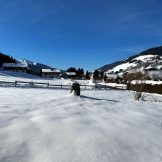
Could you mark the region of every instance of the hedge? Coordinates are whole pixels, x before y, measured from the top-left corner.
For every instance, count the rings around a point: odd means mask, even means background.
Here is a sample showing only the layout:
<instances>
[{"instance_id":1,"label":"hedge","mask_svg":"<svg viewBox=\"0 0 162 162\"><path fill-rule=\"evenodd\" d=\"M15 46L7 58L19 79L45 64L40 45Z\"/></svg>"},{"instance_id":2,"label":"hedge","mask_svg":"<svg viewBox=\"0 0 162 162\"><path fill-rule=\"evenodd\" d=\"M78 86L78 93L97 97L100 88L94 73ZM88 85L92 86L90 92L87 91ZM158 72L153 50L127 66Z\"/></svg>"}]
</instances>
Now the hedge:
<instances>
[{"instance_id":1,"label":"hedge","mask_svg":"<svg viewBox=\"0 0 162 162\"><path fill-rule=\"evenodd\" d=\"M162 94L162 84L158 85L160 84L150 85L152 84L145 84L141 85L142 87L142 91L144 92L153 93ZM136 87L141 87L139 86L138 86L131 84L132 85L128 84L127 83L127 88L128 90L132 90L135 91L139 89Z\"/></svg>"}]
</instances>

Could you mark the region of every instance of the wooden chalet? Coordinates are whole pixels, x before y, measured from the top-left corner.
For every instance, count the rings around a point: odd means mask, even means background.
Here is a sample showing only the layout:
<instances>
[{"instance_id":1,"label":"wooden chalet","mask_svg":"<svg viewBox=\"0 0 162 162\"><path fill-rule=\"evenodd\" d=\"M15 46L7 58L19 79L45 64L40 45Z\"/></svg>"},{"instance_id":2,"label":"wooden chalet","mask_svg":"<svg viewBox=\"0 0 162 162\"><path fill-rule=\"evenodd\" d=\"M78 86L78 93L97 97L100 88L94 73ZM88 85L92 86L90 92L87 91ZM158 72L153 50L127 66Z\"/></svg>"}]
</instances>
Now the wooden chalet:
<instances>
[{"instance_id":1,"label":"wooden chalet","mask_svg":"<svg viewBox=\"0 0 162 162\"><path fill-rule=\"evenodd\" d=\"M2 67L3 67L4 70L8 70L16 72L27 72L28 67L27 63L3 63Z\"/></svg>"},{"instance_id":2,"label":"wooden chalet","mask_svg":"<svg viewBox=\"0 0 162 162\"><path fill-rule=\"evenodd\" d=\"M41 70L42 77L47 78L52 78L59 77L59 76L61 72L59 69L42 69L42 72Z\"/></svg>"}]
</instances>

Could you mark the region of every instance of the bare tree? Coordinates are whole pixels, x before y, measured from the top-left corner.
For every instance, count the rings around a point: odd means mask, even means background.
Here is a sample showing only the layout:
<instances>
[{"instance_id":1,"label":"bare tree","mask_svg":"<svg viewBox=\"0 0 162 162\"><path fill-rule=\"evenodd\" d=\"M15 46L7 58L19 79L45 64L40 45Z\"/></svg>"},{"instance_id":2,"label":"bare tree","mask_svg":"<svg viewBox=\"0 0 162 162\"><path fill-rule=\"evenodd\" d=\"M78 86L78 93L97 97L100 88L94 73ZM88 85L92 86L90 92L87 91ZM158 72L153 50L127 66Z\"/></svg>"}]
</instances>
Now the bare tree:
<instances>
[{"instance_id":1,"label":"bare tree","mask_svg":"<svg viewBox=\"0 0 162 162\"><path fill-rule=\"evenodd\" d=\"M140 99L144 100L144 96L145 96L143 91L143 87L145 83L147 78L147 74L146 73L138 72L132 72L134 73L129 73L124 76L124 79L127 84L129 90L133 90L133 96L135 100L139 101Z\"/></svg>"}]
</instances>

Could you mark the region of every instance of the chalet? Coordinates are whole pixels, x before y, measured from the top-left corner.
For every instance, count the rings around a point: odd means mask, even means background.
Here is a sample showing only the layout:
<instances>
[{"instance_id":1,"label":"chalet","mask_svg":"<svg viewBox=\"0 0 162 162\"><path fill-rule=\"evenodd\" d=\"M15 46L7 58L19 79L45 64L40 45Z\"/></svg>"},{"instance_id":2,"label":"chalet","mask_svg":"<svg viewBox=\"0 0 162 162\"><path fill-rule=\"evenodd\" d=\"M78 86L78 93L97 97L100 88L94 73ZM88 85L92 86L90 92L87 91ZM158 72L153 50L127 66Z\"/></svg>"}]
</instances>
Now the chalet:
<instances>
[{"instance_id":1,"label":"chalet","mask_svg":"<svg viewBox=\"0 0 162 162\"><path fill-rule=\"evenodd\" d=\"M59 69L42 69L41 74L42 72L42 77L47 78L52 78L59 77L59 76L61 72Z\"/></svg>"},{"instance_id":2,"label":"chalet","mask_svg":"<svg viewBox=\"0 0 162 162\"><path fill-rule=\"evenodd\" d=\"M2 67L3 67L4 70L8 70L16 72L27 72L28 66L28 64L26 63L3 63Z\"/></svg>"},{"instance_id":3,"label":"chalet","mask_svg":"<svg viewBox=\"0 0 162 162\"><path fill-rule=\"evenodd\" d=\"M65 72L66 77L70 79L71 77L72 79L76 78L76 73L74 72Z\"/></svg>"}]
</instances>

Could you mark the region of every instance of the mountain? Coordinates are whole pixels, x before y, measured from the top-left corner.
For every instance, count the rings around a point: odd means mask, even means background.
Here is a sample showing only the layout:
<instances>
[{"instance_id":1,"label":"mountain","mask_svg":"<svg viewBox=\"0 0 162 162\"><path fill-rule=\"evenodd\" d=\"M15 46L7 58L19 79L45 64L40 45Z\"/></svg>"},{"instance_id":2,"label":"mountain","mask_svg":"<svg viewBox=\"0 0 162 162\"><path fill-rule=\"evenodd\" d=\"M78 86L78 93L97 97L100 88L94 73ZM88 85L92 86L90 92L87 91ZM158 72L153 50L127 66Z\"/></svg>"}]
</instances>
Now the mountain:
<instances>
[{"instance_id":1,"label":"mountain","mask_svg":"<svg viewBox=\"0 0 162 162\"><path fill-rule=\"evenodd\" d=\"M15 63L17 61L15 59L8 55L4 54L0 52L0 67L2 67L2 64L5 63Z\"/></svg>"},{"instance_id":2,"label":"mountain","mask_svg":"<svg viewBox=\"0 0 162 162\"><path fill-rule=\"evenodd\" d=\"M97 69L98 70L102 72L106 72L107 70L112 69L117 66L123 63L123 61L118 61L116 62L102 66L101 68Z\"/></svg>"},{"instance_id":3,"label":"mountain","mask_svg":"<svg viewBox=\"0 0 162 162\"><path fill-rule=\"evenodd\" d=\"M162 46L158 47L151 48L140 53L139 56L142 55L150 55L148 54L158 55L162 56Z\"/></svg>"},{"instance_id":4,"label":"mountain","mask_svg":"<svg viewBox=\"0 0 162 162\"><path fill-rule=\"evenodd\" d=\"M39 63L34 62L27 60L20 60L17 62L22 63L27 63L29 72L36 74L40 74L41 70L44 69L52 69L52 67L50 67L50 66Z\"/></svg>"},{"instance_id":5,"label":"mountain","mask_svg":"<svg viewBox=\"0 0 162 162\"><path fill-rule=\"evenodd\" d=\"M158 47L151 48L141 52L138 54L131 56L124 60L119 61L109 64L103 66L97 69L98 70L102 72L110 71L114 71L114 72L116 71L129 70L127 69L133 66L136 67L140 67L140 65L147 66L148 64L148 66L152 64L156 64L154 63L157 62L157 59L162 59L162 46ZM162 61L161 60L159 64L161 64ZM141 57L141 56L145 56L146 57Z\"/></svg>"},{"instance_id":6,"label":"mountain","mask_svg":"<svg viewBox=\"0 0 162 162\"><path fill-rule=\"evenodd\" d=\"M2 64L5 63L14 63L27 64L28 66L28 71L29 73L40 74L42 69L51 69L53 68L49 66L41 63L37 63L27 60L23 59L25 60L17 60L10 56L2 53L0 51L0 67L2 67Z\"/></svg>"}]
</instances>

